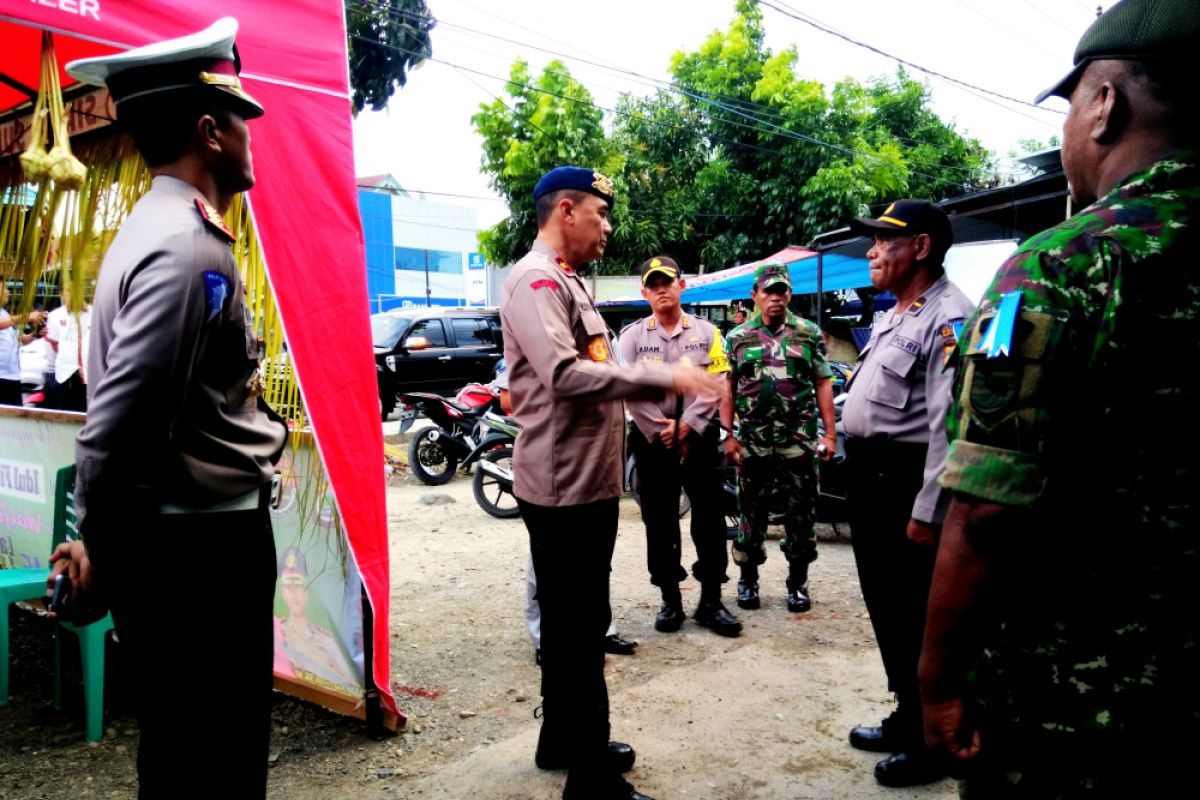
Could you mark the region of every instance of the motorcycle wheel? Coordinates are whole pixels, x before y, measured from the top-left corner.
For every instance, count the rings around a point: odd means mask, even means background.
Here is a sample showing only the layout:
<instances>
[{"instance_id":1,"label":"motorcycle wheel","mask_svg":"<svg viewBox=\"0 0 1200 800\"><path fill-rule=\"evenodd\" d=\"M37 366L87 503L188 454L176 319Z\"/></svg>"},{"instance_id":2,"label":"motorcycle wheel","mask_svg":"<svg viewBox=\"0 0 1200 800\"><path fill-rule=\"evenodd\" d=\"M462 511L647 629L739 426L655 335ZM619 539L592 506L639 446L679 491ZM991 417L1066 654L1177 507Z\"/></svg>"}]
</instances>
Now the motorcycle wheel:
<instances>
[{"instance_id":1,"label":"motorcycle wheel","mask_svg":"<svg viewBox=\"0 0 1200 800\"><path fill-rule=\"evenodd\" d=\"M411 438L408 449L409 467L413 474L423 483L430 486L442 485L453 479L457 465L457 459L447 454L438 442L430 437L440 430L434 426L422 430Z\"/></svg>"},{"instance_id":2,"label":"motorcycle wheel","mask_svg":"<svg viewBox=\"0 0 1200 800\"><path fill-rule=\"evenodd\" d=\"M514 518L520 516L520 509L513 494L504 488L498 479L476 466L473 478L473 493L478 504L489 514L498 518ZM511 470L512 447L502 447L482 455L481 460L492 462Z\"/></svg>"},{"instance_id":3,"label":"motorcycle wheel","mask_svg":"<svg viewBox=\"0 0 1200 800\"><path fill-rule=\"evenodd\" d=\"M626 477L629 493L640 508L641 504L640 497L640 481L636 464L636 459L630 456L627 463L626 470ZM680 492L679 513L679 517L681 518L687 515L690 510L691 504L690 499L682 488Z\"/></svg>"}]
</instances>

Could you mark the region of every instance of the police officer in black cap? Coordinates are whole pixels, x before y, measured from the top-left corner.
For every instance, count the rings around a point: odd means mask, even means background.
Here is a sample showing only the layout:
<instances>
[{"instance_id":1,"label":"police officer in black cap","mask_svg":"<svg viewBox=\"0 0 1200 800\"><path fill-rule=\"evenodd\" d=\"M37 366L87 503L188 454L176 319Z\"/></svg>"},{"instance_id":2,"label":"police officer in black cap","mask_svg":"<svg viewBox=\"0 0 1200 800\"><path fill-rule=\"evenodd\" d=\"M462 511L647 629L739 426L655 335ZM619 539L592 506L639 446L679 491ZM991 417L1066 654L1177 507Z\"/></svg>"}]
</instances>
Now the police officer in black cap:
<instances>
[{"instance_id":1,"label":"police officer in black cap","mask_svg":"<svg viewBox=\"0 0 1200 800\"><path fill-rule=\"evenodd\" d=\"M874 326L851 378L842 418L845 429L853 546L863 593L898 710L878 726L857 727L850 732L850 743L859 749L894 753L876 765L874 773L879 782L892 787L927 783L943 776L941 764L924 748L917 670L937 536L950 497L937 483L947 448L944 420L955 370L946 367L964 318L973 310L973 304L944 273L943 260L953 241L950 222L942 208L925 200L900 200L890 204L877 219L854 219L850 227L875 241L868 254L872 284L895 295L896 303Z\"/></svg>"}]
</instances>

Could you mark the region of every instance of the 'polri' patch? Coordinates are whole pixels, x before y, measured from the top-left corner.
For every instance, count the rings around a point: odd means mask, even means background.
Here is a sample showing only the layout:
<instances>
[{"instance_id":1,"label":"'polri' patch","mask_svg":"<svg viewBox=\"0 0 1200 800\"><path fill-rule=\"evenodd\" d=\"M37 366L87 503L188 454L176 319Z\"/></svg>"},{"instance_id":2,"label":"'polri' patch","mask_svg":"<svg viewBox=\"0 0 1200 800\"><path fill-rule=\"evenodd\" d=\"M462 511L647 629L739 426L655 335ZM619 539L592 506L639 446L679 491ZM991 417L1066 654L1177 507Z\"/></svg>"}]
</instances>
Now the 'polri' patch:
<instances>
[{"instance_id":1,"label":"'polri' patch","mask_svg":"<svg viewBox=\"0 0 1200 800\"><path fill-rule=\"evenodd\" d=\"M894 336L890 341L891 346L897 347L907 352L912 355L919 356L921 349L920 343L912 339L901 336Z\"/></svg>"},{"instance_id":2,"label":"'polri' patch","mask_svg":"<svg viewBox=\"0 0 1200 800\"><path fill-rule=\"evenodd\" d=\"M548 288L555 291L559 290L559 284L555 281L551 279L541 279L530 282L530 288L535 291L544 288Z\"/></svg>"}]
</instances>

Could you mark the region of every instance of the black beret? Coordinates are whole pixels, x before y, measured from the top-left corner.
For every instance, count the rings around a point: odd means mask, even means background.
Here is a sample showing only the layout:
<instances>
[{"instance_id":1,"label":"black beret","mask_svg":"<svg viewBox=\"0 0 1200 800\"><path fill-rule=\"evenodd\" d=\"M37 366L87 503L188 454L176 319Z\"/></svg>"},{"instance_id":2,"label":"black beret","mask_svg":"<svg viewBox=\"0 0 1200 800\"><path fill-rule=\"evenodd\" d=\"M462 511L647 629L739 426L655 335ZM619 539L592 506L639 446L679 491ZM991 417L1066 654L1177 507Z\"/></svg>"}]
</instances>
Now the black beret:
<instances>
[{"instance_id":1,"label":"black beret","mask_svg":"<svg viewBox=\"0 0 1200 800\"><path fill-rule=\"evenodd\" d=\"M535 187L533 194L535 202L545 195L554 192L565 190L575 190L592 194L608 202L610 209L615 204L615 197L612 180L594 169L569 166L560 166L544 174Z\"/></svg>"},{"instance_id":2,"label":"black beret","mask_svg":"<svg viewBox=\"0 0 1200 800\"><path fill-rule=\"evenodd\" d=\"M1091 61L1117 59L1147 61L1152 60L1177 61L1181 68L1186 68L1200 43L1200 4L1193 0L1120 0L1093 22L1080 39L1074 54L1074 68L1058 82L1038 95L1036 102L1041 102L1050 96L1069 98L1083 72Z\"/></svg>"}]
</instances>

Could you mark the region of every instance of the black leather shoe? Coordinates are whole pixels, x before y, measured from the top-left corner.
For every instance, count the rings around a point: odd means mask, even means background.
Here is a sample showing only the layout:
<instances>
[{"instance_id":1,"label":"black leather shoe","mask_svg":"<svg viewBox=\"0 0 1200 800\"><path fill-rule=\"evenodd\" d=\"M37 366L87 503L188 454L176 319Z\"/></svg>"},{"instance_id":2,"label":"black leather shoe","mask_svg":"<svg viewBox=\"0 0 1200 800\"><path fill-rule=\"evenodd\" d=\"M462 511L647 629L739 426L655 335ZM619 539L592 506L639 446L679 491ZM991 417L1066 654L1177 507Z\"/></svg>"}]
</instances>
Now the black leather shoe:
<instances>
[{"instance_id":1,"label":"black leather shoe","mask_svg":"<svg viewBox=\"0 0 1200 800\"><path fill-rule=\"evenodd\" d=\"M730 637L735 637L739 636L743 626L720 602L714 603L701 603L693 616L698 625L709 628L719 635Z\"/></svg>"},{"instance_id":2,"label":"black leather shoe","mask_svg":"<svg viewBox=\"0 0 1200 800\"><path fill-rule=\"evenodd\" d=\"M738 583L737 604L739 608L752 610L759 609L761 604L758 592L758 583L748 582L739 579Z\"/></svg>"},{"instance_id":3,"label":"black leather shoe","mask_svg":"<svg viewBox=\"0 0 1200 800\"><path fill-rule=\"evenodd\" d=\"M686 617L680 605L665 602L656 617L654 626L657 631L664 632L675 632L680 629Z\"/></svg>"},{"instance_id":4,"label":"black leather shoe","mask_svg":"<svg viewBox=\"0 0 1200 800\"><path fill-rule=\"evenodd\" d=\"M787 608L789 612L796 613L805 612L811 609L811 602L808 592L808 585L807 582L796 586L788 585L787 602Z\"/></svg>"},{"instance_id":5,"label":"black leather shoe","mask_svg":"<svg viewBox=\"0 0 1200 800\"><path fill-rule=\"evenodd\" d=\"M622 742L610 741L607 746L607 755L611 768L619 773L625 773L632 769L636 760L636 753L630 745ZM568 768L565 752L548 752L549 748L540 745L534 759L536 764L542 770L559 770Z\"/></svg>"},{"instance_id":6,"label":"black leather shoe","mask_svg":"<svg viewBox=\"0 0 1200 800\"><path fill-rule=\"evenodd\" d=\"M851 729L849 736L849 743L857 749L873 752L896 752L903 748L898 736L890 732L889 728L884 725L878 726L860 726Z\"/></svg>"},{"instance_id":7,"label":"black leather shoe","mask_svg":"<svg viewBox=\"0 0 1200 800\"><path fill-rule=\"evenodd\" d=\"M894 788L909 787L931 783L946 777L947 773L943 762L927 751L912 752L900 752L877 763L874 770L875 779L882 785Z\"/></svg>"},{"instance_id":8,"label":"black leather shoe","mask_svg":"<svg viewBox=\"0 0 1200 800\"><path fill-rule=\"evenodd\" d=\"M633 655L639 643L635 641L621 639L616 633L605 637L605 641L604 648L606 653L622 655Z\"/></svg>"},{"instance_id":9,"label":"black leather shoe","mask_svg":"<svg viewBox=\"0 0 1200 800\"><path fill-rule=\"evenodd\" d=\"M579 789L580 783L572 784L570 775L562 796L564 800L654 800L654 799L637 791L632 785L622 779L611 783L608 787L597 787L594 782L588 782L585 788Z\"/></svg>"}]
</instances>

